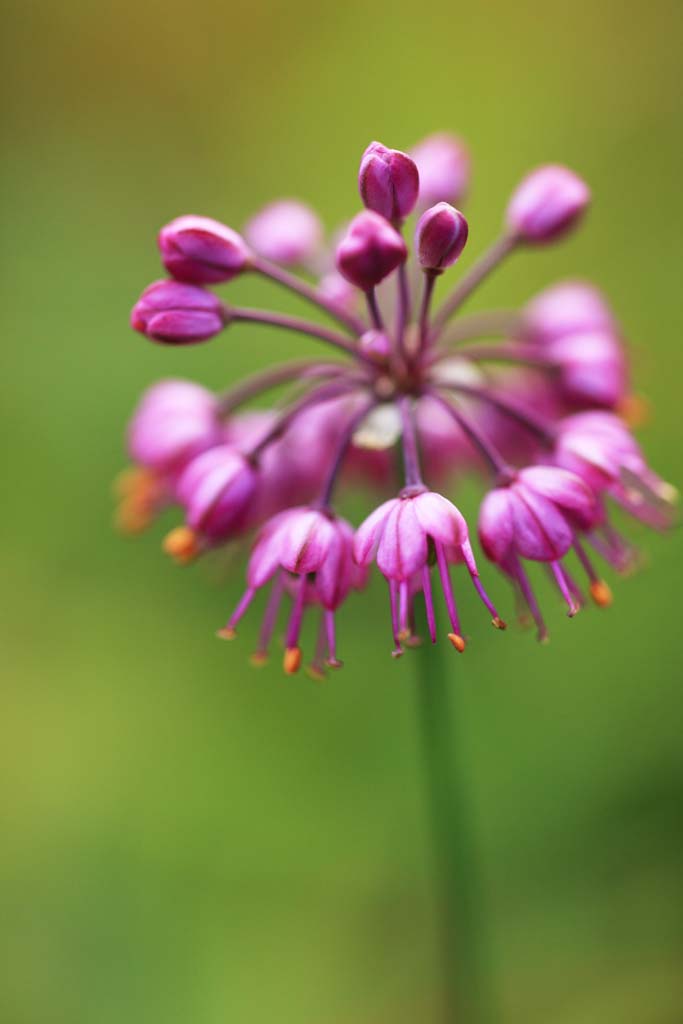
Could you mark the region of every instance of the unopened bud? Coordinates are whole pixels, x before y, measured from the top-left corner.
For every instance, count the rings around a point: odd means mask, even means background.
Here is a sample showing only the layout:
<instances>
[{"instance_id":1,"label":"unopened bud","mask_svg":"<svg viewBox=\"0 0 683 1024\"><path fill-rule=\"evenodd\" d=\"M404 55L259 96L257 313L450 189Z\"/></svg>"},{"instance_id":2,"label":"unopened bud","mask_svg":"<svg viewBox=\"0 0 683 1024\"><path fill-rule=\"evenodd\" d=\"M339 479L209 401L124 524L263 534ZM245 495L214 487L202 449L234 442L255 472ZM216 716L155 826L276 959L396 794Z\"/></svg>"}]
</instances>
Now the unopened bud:
<instances>
[{"instance_id":1,"label":"unopened bud","mask_svg":"<svg viewBox=\"0 0 683 1024\"><path fill-rule=\"evenodd\" d=\"M286 199L273 202L266 206L249 221L245 229L246 239L255 251L267 259L288 266L294 266L307 263L317 252L322 236L322 229L319 219L311 208L297 200Z\"/></svg>"},{"instance_id":2,"label":"unopened bud","mask_svg":"<svg viewBox=\"0 0 683 1024\"><path fill-rule=\"evenodd\" d=\"M208 284L228 281L238 275L247 267L251 254L244 240L237 232L213 219L194 215L178 217L160 230L158 241L164 265L174 278L180 281L198 284Z\"/></svg>"},{"instance_id":3,"label":"unopened bud","mask_svg":"<svg viewBox=\"0 0 683 1024\"><path fill-rule=\"evenodd\" d=\"M468 235L468 223L463 214L445 202L440 202L423 213L419 220L416 228L415 243L418 260L425 270L438 273L457 261L466 243Z\"/></svg>"},{"instance_id":4,"label":"unopened bud","mask_svg":"<svg viewBox=\"0 0 683 1024\"><path fill-rule=\"evenodd\" d=\"M131 326L151 339L172 344L187 344L209 339L221 331L224 325L221 302L214 294L199 287L170 280L163 280L152 283L145 290L131 312Z\"/></svg>"},{"instance_id":5,"label":"unopened bud","mask_svg":"<svg viewBox=\"0 0 683 1024\"><path fill-rule=\"evenodd\" d=\"M437 133L426 138L412 149L410 154L416 163L419 174L419 204L421 210L440 202L458 203L463 199L468 187L470 175L470 161L469 152L463 142L456 137L447 133Z\"/></svg>"},{"instance_id":6,"label":"unopened bud","mask_svg":"<svg viewBox=\"0 0 683 1024\"><path fill-rule=\"evenodd\" d=\"M584 181L570 169L560 165L545 165L533 171L520 183L509 202L506 214L507 225L512 234L522 241L535 244L542 244L558 239L573 227L584 212L590 200L590 190Z\"/></svg>"},{"instance_id":7,"label":"unopened bud","mask_svg":"<svg viewBox=\"0 0 683 1024\"><path fill-rule=\"evenodd\" d=\"M349 226L348 232L337 249L336 260L337 267L341 274L353 284L365 291L372 289L407 259L407 249L405 243L400 235L385 218L374 212L366 210L355 217Z\"/></svg>"},{"instance_id":8,"label":"unopened bud","mask_svg":"<svg viewBox=\"0 0 683 1024\"><path fill-rule=\"evenodd\" d=\"M419 176L416 164L406 153L388 148L377 142L372 142L364 152L359 169L359 189L362 200L367 209L377 212L393 223L398 224L411 213L417 201L419 189Z\"/></svg>"}]
</instances>

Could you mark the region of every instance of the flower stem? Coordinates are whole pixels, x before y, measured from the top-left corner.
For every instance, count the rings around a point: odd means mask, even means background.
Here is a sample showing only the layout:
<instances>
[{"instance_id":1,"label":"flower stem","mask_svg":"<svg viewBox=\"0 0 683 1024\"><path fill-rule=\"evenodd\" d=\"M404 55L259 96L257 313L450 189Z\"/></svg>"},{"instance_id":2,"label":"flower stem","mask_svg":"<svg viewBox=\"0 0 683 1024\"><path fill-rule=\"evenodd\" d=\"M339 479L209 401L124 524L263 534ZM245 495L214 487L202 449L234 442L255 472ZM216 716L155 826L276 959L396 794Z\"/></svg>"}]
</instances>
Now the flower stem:
<instances>
[{"instance_id":1,"label":"flower stem","mask_svg":"<svg viewBox=\"0 0 683 1024\"><path fill-rule=\"evenodd\" d=\"M327 299L315 288L302 279L292 274L275 264L261 257L254 257L252 264L252 270L290 290L324 311L353 334L358 335L362 334L365 329L362 321L358 318L341 310L333 303Z\"/></svg>"},{"instance_id":2,"label":"flower stem","mask_svg":"<svg viewBox=\"0 0 683 1024\"><path fill-rule=\"evenodd\" d=\"M238 385L227 390L218 396L219 414L225 418L237 408L266 391L293 380L313 380L326 377L342 377L347 370L347 366L343 364L326 364L310 360L285 363L249 377Z\"/></svg>"},{"instance_id":3,"label":"flower stem","mask_svg":"<svg viewBox=\"0 0 683 1024\"><path fill-rule=\"evenodd\" d=\"M463 278L441 307L434 320L434 338L439 334L447 322L485 278L489 275L516 246L518 240L513 236L505 234L495 242L484 253Z\"/></svg>"},{"instance_id":4,"label":"flower stem","mask_svg":"<svg viewBox=\"0 0 683 1024\"><path fill-rule=\"evenodd\" d=\"M347 353L357 360L374 366L372 360L359 349L356 343L339 334L335 331L300 318L258 309L242 308L229 308L227 314L232 322L245 322L278 327L321 340Z\"/></svg>"},{"instance_id":5,"label":"flower stem","mask_svg":"<svg viewBox=\"0 0 683 1024\"><path fill-rule=\"evenodd\" d=\"M458 694L458 681L452 668L452 653L447 667L444 645L424 644L416 653L417 677L417 706L427 802L434 848L436 893L443 992L441 1020L445 1024L491 1024L494 1018L489 1005L491 995L482 932L482 904L476 852L472 830L472 817L466 770L462 761L454 765L454 754L462 750L461 737L454 737L452 729L453 703Z\"/></svg>"}]
</instances>

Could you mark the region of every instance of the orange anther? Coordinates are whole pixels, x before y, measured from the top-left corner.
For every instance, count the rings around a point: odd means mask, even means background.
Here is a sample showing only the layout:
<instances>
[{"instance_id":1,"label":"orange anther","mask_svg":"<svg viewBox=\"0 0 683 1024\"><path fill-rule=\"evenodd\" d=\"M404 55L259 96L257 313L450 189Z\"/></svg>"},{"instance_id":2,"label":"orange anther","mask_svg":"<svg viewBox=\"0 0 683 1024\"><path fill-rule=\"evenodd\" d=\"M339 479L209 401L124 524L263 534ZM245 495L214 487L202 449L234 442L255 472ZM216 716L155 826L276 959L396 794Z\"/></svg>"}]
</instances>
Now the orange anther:
<instances>
[{"instance_id":1,"label":"orange anther","mask_svg":"<svg viewBox=\"0 0 683 1024\"><path fill-rule=\"evenodd\" d=\"M595 603L600 607L607 607L611 605L613 598L611 590L606 582L602 580L596 580L590 583L590 593Z\"/></svg>"},{"instance_id":2,"label":"orange anther","mask_svg":"<svg viewBox=\"0 0 683 1024\"><path fill-rule=\"evenodd\" d=\"M162 549L179 564L189 564L197 557L201 549L197 535L192 529L186 526L180 526L170 531L163 540Z\"/></svg>"},{"instance_id":3,"label":"orange anther","mask_svg":"<svg viewBox=\"0 0 683 1024\"><path fill-rule=\"evenodd\" d=\"M465 641L461 635L454 633L449 633L448 638L455 649L460 653L464 652L466 646Z\"/></svg>"},{"instance_id":4,"label":"orange anther","mask_svg":"<svg viewBox=\"0 0 683 1024\"><path fill-rule=\"evenodd\" d=\"M302 653L300 647L292 647L290 648L286 648L283 658L283 666L284 672L288 675L295 674L300 668L302 657Z\"/></svg>"}]
</instances>

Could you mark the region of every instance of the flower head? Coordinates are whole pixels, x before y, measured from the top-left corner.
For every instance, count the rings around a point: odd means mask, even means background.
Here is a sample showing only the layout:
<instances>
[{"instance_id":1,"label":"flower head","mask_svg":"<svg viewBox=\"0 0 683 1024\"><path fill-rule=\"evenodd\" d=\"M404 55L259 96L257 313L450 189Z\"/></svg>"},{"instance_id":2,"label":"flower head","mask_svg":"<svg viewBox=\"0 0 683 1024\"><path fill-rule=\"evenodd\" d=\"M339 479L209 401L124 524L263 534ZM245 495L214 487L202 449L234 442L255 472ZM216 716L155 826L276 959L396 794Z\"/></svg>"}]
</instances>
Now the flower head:
<instances>
[{"instance_id":1,"label":"flower head","mask_svg":"<svg viewBox=\"0 0 683 1024\"><path fill-rule=\"evenodd\" d=\"M146 392L132 419L127 438L134 465L117 480L119 524L129 533L145 527L161 508L176 506L182 519L162 544L180 564L255 533L244 594L220 636L230 637L259 589L271 586L253 663L265 661L283 603L292 602L285 633L284 669L293 674L302 663L302 623L315 613L320 624L308 671L316 678L340 664L336 651L336 616L352 593L362 588L373 561L388 583L395 656L419 642L416 625L423 605L430 639L436 642L438 614L432 584L440 586L454 649L466 648L450 573L463 564L496 627L505 625L481 584L465 518L449 499L452 488L471 477L493 481L480 509L479 538L485 554L511 582L522 617L535 619L541 639L548 633L529 576L534 562L546 567L573 616L585 599L568 561L576 559L594 601L603 608L612 600L609 588L594 566L595 556L620 573L637 565L636 551L610 520L614 503L655 529L672 525L675 491L650 468L639 446L617 415L629 406L628 351L610 305L594 286L580 281L559 282L533 298L519 311L461 313L461 307L505 258L562 237L578 223L590 200L589 188L573 171L552 164L537 168L514 190L500 235L447 292L444 278L457 262L468 237L468 222L456 207L469 185L469 153L455 135L426 137L410 154L373 142L361 158L358 184L364 207L326 248L319 217L295 199L270 203L249 220L243 237L209 217L181 216L162 229L158 241L170 279L150 284L132 310L131 326L153 340L180 345L215 337L230 323L234 340L255 348L262 326L328 348L329 357L299 359L270 366L232 387L213 390L185 381L163 381ZM317 310L315 318L223 302L208 286L228 284L244 271L269 279ZM336 510L358 480L375 493L377 506L355 530ZM406 266L405 218L417 208L414 268ZM264 408L262 397L277 388L279 400Z\"/></svg>"}]
</instances>

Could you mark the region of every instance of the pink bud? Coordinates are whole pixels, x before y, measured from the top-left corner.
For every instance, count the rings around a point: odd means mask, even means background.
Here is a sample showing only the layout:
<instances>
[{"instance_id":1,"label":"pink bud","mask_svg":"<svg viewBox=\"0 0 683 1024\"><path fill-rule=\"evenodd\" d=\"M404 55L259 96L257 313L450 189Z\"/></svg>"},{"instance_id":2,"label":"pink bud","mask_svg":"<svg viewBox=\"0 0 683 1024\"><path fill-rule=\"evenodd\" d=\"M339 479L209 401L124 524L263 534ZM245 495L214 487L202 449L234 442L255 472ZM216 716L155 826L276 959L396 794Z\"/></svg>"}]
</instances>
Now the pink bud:
<instances>
[{"instance_id":1,"label":"pink bud","mask_svg":"<svg viewBox=\"0 0 683 1024\"><path fill-rule=\"evenodd\" d=\"M359 189L362 200L367 209L375 211L393 223L398 223L411 213L417 201L419 188L419 174L414 161L406 154L400 151L390 149L377 142L372 142L363 154L359 172Z\"/></svg>"},{"instance_id":2,"label":"pink bud","mask_svg":"<svg viewBox=\"0 0 683 1024\"><path fill-rule=\"evenodd\" d=\"M463 214L445 202L440 202L423 213L418 222L415 235L415 242L418 259L422 267L426 270L438 273L457 261L466 243L468 235L468 223Z\"/></svg>"},{"instance_id":3,"label":"pink bud","mask_svg":"<svg viewBox=\"0 0 683 1024\"><path fill-rule=\"evenodd\" d=\"M437 133L426 138L412 149L411 155L417 166L419 174L419 204L422 209L442 201L456 203L462 200L467 190L470 174L470 159L468 151L463 142L456 137L447 133Z\"/></svg>"},{"instance_id":4,"label":"pink bud","mask_svg":"<svg viewBox=\"0 0 683 1024\"><path fill-rule=\"evenodd\" d=\"M212 541L224 539L235 534L243 526L256 491L257 475L255 468L232 445L219 445L200 454L188 464L178 482L177 491L178 498L185 507L188 527Z\"/></svg>"},{"instance_id":5,"label":"pink bud","mask_svg":"<svg viewBox=\"0 0 683 1024\"><path fill-rule=\"evenodd\" d=\"M569 334L601 331L614 332L616 327L614 318L606 301L599 290L592 285L581 281L563 281L545 289L531 300L524 309L524 334L532 341L551 342Z\"/></svg>"},{"instance_id":6,"label":"pink bud","mask_svg":"<svg viewBox=\"0 0 683 1024\"><path fill-rule=\"evenodd\" d=\"M205 340L222 331L225 321L220 300L212 293L198 287L169 280L160 280L147 287L133 308L131 315L131 326L151 339L173 344L184 344Z\"/></svg>"},{"instance_id":7,"label":"pink bud","mask_svg":"<svg viewBox=\"0 0 683 1024\"><path fill-rule=\"evenodd\" d=\"M162 380L147 390L138 405L128 428L128 445L130 454L134 461L149 468L161 471L177 471L188 459L221 442L221 428L216 397L212 392L190 381L178 380Z\"/></svg>"},{"instance_id":8,"label":"pink bud","mask_svg":"<svg viewBox=\"0 0 683 1024\"><path fill-rule=\"evenodd\" d=\"M545 165L533 171L520 183L509 202L506 214L507 226L514 235L522 241L539 244L553 241L565 234L575 225L585 210L590 200L590 192L585 182L572 171L562 165Z\"/></svg>"},{"instance_id":9,"label":"pink bud","mask_svg":"<svg viewBox=\"0 0 683 1024\"><path fill-rule=\"evenodd\" d=\"M349 313L356 312L359 298L358 293L354 286L336 271L332 271L321 278L318 284L318 293L339 310Z\"/></svg>"},{"instance_id":10,"label":"pink bud","mask_svg":"<svg viewBox=\"0 0 683 1024\"><path fill-rule=\"evenodd\" d=\"M194 215L187 215L177 218L161 229L158 240L163 262L168 271L179 281L200 284L206 284L229 281L243 271L247 267L250 257L250 251L241 236L230 228L213 219Z\"/></svg>"},{"instance_id":11,"label":"pink bud","mask_svg":"<svg viewBox=\"0 0 683 1024\"><path fill-rule=\"evenodd\" d=\"M379 330L372 329L365 332L360 339L360 348L365 354L382 361L390 356L392 349L392 344L388 335L384 332Z\"/></svg>"},{"instance_id":12,"label":"pink bud","mask_svg":"<svg viewBox=\"0 0 683 1024\"><path fill-rule=\"evenodd\" d=\"M245 229L246 239L255 251L267 259L289 266L305 264L317 253L322 237L322 229L319 219L311 208L299 201L292 199L284 199L269 204L254 216L248 223Z\"/></svg>"},{"instance_id":13,"label":"pink bud","mask_svg":"<svg viewBox=\"0 0 683 1024\"><path fill-rule=\"evenodd\" d=\"M385 218L374 212L367 210L357 215L350 224L347 234L338 247L336 257L337 268L343 276L353 284L365 291L372 289L407 259L407 249L405 243L399 234Z\"/></svg>"}]
</instances>

